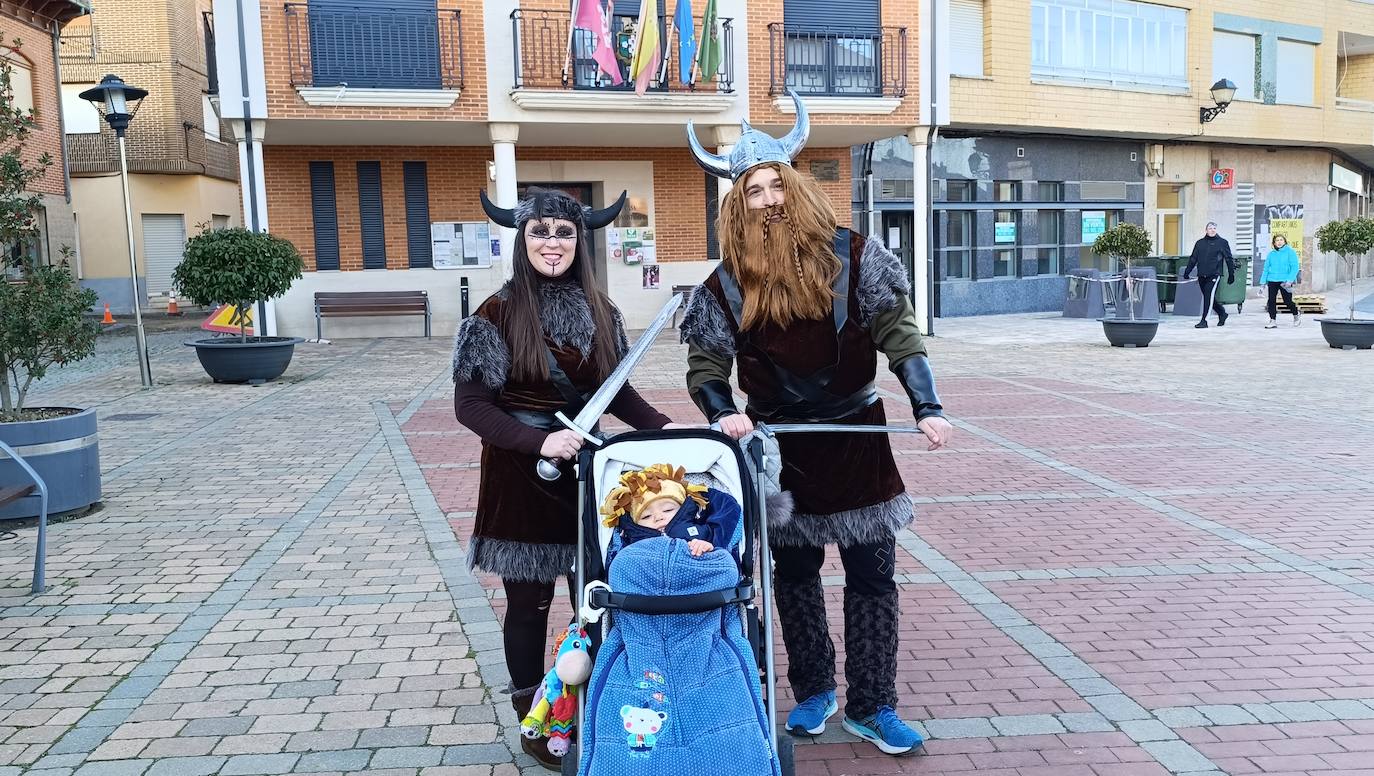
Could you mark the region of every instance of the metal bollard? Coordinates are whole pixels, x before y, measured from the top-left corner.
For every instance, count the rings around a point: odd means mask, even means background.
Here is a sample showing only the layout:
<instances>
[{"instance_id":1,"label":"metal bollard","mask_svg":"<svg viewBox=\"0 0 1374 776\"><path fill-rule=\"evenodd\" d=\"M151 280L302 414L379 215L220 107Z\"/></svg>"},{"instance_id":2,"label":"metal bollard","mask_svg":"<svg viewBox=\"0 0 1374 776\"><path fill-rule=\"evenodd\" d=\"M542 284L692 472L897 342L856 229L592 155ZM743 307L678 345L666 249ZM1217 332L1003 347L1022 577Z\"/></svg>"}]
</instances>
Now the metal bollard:
<instances>
[{"instance_id":1,"label":"metal bollard","mask_svg":"<svg viewBox=\"0 0 1374 776\"><path fill-rule=\"evenodd\" d=\"M469 315L469 305L470 295L469 282L467 276L460 277L460 300L461 318L466 319Z\"/></svg>"}]
</instances>

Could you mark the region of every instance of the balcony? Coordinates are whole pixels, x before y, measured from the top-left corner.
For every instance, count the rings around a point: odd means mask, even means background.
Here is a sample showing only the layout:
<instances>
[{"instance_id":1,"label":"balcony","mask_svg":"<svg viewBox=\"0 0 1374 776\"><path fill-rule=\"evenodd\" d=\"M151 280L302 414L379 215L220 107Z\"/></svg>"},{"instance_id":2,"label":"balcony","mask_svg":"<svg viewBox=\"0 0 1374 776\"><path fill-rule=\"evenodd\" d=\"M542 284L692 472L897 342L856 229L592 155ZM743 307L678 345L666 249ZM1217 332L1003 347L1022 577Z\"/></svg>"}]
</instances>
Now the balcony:
<instances>
[{"instance_id":1,"label":"balcony","mask_svg":"<svg viewBox=\"0 0 1374 776\"><path fill-rule=\"evenodd\" d=\"M205 175L231 181L238 180L238 152L233 144L204 139L203 130L185 123L181 127L141 125L136 121L130 126L127 143L128 165L130 173L185 175ZM114 133L109 130L97 133L65 135L65 148L71 172L74 176L110 174L119 171L118 147Z\"/></svg>"},{"instance_id":2,"label":"balcony","mask_svg":"<svg viewBox=\"0 0 1374 776\"><path fill-rule=\"evenodd\" d=\"M618 86L606 77L592 57L595 41L592 31L575 28L569 49L570 11L516 9L511 15L513 37L514 91L511 98L523 108L551 108L588 107L598 110L694 110L716 111L728 108L734 100L734 63L733 18L720 18L721 67L714 81L707 82L680 79L678 35L675 30L671 43L667 38L669 19L664 19L660 33L666 64L652 77L645 98L636 97L629 72L635 15L612 15L611 27L622 83ZM694 20L694 28L700 32L704 21L699 17ZM586 98L592 94L606 96L590 103Z\"/></svg>"},{"instance_id":3,"label":"balcony","mask_svg":"<svg viewBox=\"0 0 1374 776\"><path fill-rule=\"evenodd\" d=\"M769 29L770 94L780 97L788 87L807 98L813 112L838 112L891 113L906 94L907 28L893 26L848 28L836 26L798 28L772 22ZM775 104L790 112L790 104L784 99L775 99ZM856 98L868 98L862 105Z\"/></svg>"},{"instance_id":4,"label":"balcony","mask_svg":"<svg viewBox=\"0 0 1374 776\"><path fill-rule=\"evenodd\" d=\"M285 3L287 43L290 81L307 103L314 105L394 105L428 107L444 107L453 104L463 86L465 76L461 11L452 9L422 11L363 4L349 8L310 8L306 2Z\"/></svg>"}]
</instances>

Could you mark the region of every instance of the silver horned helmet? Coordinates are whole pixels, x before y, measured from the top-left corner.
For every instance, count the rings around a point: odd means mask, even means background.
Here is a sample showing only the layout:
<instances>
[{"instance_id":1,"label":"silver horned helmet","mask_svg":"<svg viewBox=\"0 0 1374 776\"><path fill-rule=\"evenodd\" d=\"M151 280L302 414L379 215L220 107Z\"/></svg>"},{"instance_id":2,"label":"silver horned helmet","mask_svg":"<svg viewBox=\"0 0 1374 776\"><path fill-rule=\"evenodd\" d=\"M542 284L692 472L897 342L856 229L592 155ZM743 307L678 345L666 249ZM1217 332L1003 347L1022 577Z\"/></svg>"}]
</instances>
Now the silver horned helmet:
<instances>
[{"instance_id":1,"label":"silver horned helmet","mask_svg":"<svg viewBox=\"0 0 1374 776\"><path fill-rule=\"evenodd\" d=\"M796 120L793 128L784 138L778 139L750 126L746 120L741 122L742 132L741 137L727 157L709 152L701 144L690 120L687 124L688 141L697 163L707 172L718 177L736 181L749 170L761 164L778 163L789 165L804 147L809 135L809 115L800 97L792 89L786 89L795 106Z\"/></svg>"}]
</instances>

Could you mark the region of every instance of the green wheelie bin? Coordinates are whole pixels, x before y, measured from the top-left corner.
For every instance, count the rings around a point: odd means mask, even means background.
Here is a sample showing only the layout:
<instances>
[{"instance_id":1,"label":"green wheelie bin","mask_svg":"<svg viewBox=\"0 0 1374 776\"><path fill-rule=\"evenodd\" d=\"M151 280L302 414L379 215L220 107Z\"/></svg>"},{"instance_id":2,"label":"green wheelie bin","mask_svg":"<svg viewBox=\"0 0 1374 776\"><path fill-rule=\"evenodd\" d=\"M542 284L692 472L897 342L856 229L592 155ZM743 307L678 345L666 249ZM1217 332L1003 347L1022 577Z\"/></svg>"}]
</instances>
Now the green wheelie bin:
<instances>
[{"instance_id":1,"label":"green wheelie bin","mask_svg":"<svg viewBox=\"0 0 1374 776\"><path fill-rule=\"evenodd\" d=\"M1236 304L1238 313L1243 311L1243 307L1250 287L1248 283L1252 259L1251 255L1235 256L1237 266L1234 282L1227 282L1225 278L1220 278L1215 292L1215 300L1224 305Z\"/></svg>"}]
</instances>

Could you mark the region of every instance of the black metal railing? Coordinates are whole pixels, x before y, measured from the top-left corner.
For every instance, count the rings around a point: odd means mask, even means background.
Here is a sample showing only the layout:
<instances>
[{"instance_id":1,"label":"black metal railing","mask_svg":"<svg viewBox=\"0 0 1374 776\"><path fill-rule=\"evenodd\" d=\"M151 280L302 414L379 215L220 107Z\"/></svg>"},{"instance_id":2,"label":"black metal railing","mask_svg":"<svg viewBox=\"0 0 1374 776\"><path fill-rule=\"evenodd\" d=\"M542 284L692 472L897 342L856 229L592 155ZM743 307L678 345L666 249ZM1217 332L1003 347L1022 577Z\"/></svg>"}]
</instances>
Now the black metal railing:
<instances>
[{"instance_id":1,"label":"black metal railing","mask_svg":"<svg viewBox=\"0 0 1374 776\"><path fill-rule=\"evenodd\" d=\"M287 42L292 86L347 86L355 88L462 89L465 75L461 11L454 9L417 12L412 10L360 4L350 8L311 9L306 2L285 3Z\"/></svg>"},{"instance_id":2,"label":"black metal railing","mask_svg":"<svg viewBox=\"0 0 1374 776\"><path fill-rule=\"evenodd\" d=\"M514 45L515 88L565 89L617 91L634 90L634 84L630 77L634 24L638 17L631 15L612 15L610 27L615 49L615 58L622 80L618 87L600 70L600 66L592 57L595 41L593 31L577 28L569 45L570 11L516 9L511 15ZM718 32L721 49L721 63L716 77L708 82L688 62L689 79L681 78L679 33L674 29L672 41L667 40L670 19L664 19L660 31L666 70L662 65L649 84L650 91L733 93L733 18L719 18ZM694 19L698 50L702 45L702 18Z\"/></svg>"},{"instance_id":3,"label":"black metal railing","mask_svg":"<svg viewBox=\"0 0 1374 776\"><path fill-rule=\"evenodd\" d=\"M771 23L769 27L770 73L770 94L782 94L785 88L791 88L800 94L828 96L876 96L903 97L906 93L907 33L906 27L861 27L789 28L782 23Z\"/></svg>"}]
</instances>

